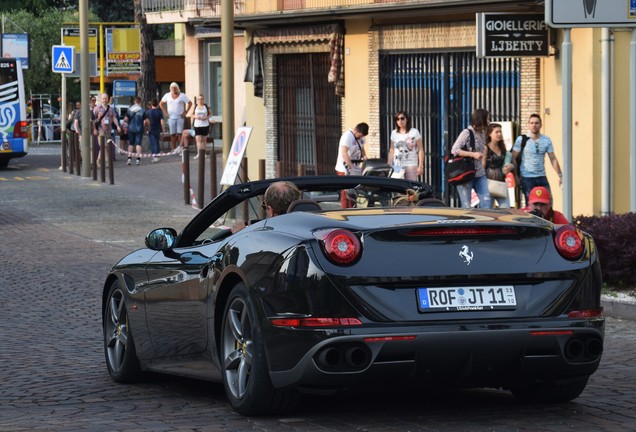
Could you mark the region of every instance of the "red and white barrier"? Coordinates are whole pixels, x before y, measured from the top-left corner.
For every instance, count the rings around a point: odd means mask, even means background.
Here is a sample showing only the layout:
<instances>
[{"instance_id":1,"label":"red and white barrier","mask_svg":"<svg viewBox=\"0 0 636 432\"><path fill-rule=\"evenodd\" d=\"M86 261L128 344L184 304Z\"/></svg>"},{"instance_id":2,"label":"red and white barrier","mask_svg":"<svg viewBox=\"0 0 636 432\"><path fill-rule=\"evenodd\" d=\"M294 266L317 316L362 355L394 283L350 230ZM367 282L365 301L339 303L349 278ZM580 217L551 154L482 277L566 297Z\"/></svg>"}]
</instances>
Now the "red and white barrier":
<instances>
[{"instance_id":1,"label":"red and white barrier","mask_svg":"<svg viewBox=\"0 0 636 432\"><path fill-rule=\"evenodd\" d=\"M125 155L130 158L134 157L137 158L152 158L156 157L167 156L178 155L182 153L182 148L179 146L173 150L169 152L151 153L137 153L125 151L119 148L113 140L109 138L108 142L112 144L116 149L118 154Z\"/></svg>"}]
</instances>

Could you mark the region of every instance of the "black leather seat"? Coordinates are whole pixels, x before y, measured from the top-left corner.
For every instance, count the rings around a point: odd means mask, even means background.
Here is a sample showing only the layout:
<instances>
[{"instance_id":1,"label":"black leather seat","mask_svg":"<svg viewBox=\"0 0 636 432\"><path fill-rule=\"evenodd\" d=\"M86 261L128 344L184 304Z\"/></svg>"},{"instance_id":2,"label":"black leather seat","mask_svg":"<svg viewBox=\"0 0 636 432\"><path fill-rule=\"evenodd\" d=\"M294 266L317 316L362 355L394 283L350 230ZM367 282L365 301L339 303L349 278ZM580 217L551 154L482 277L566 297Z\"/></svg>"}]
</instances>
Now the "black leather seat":
<instances>
[{"instance_id":1,"label":"black leather seat","mask_svg":"<svg viewBox=\"0 0 636 432\"><path fill-rule=\"evenodd\" d=\"M312 200L308 199L299 199L292 202L288 208L287 212L303 211L310 212L320 211L321 209L320 205L316 202Z\"/></svg>"},{"instance_id":2,"label":"black leather seat","mask_svg":"<svg viewBox=\"0 0 636 432\"><path fill-rule=\"evenodd\" d=\"M417 202L416 206L431 207L446 207L446 205L441 200L434 198L425 198Z\"/></svg>"}]
</instances>

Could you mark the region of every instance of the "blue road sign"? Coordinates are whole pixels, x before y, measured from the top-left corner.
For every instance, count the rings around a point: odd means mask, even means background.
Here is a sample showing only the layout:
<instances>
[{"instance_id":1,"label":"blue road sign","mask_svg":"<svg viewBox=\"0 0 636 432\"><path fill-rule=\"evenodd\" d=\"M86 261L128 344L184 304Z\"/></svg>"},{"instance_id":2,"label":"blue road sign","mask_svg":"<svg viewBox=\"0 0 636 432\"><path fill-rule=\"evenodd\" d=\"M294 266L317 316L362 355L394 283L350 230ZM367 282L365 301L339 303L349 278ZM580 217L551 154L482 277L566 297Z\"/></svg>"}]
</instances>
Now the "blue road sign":
<instances>
[{"instance_id":1,"label":"blue road sign","mask_svg":"<svg viewBox=\"0 0 636 432\"><path fill-rule=\"evenodd\" d=\"M58 73L72 73L74 70L73 64L74 62L74 46L54 45L52 48L52 71Z\"/></svg>"}]
</instances>

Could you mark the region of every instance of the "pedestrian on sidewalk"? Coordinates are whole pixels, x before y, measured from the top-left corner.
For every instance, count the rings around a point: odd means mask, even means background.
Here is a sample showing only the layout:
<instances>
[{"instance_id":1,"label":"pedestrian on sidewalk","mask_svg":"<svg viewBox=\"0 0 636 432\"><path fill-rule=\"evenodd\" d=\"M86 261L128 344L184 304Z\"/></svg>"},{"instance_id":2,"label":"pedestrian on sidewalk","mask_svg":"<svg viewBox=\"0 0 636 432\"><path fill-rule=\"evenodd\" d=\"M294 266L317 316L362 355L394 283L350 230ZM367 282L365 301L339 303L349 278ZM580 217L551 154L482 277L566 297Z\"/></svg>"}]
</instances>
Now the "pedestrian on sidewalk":
<instances>
[{"instance_id":1,"label":"pedestrian on sidewalk","mask_svg":"<svg viewBox=\"0 0 636 432\"><path fill-rule=\"evenodd\" d=\"M114 108L109 103L109 95L103 92L100 96L100 104L94 108L95 125L93 133L98 139L99 151L97 157L97 167L101 166L101 152L105 151L109 138L111 138L112 128L114 126L119 134L121 130Z\"/></svg>"},{"instance_id":2,"label":"pedestrian on sidewalk","mask_svg":"<svg viewBox=\"0 0 636 432\"><path fill-rule=\"evenodd\" d=\"M176 147L177 141L184 128L184 121L186 113L188 113L192 106L192 102L185 94L180 92L179 85L175 82L170 83L170 91L163 96L159 106L163 113L165 118L168 120L171 140L171 148L173 151Z\"/></svg>"},{"instance_id":3,"label":"pedestrian on sidewalk","mask_svg":"<svg viewBox=\"0 0 636 432\"><path fill-rule=\"evenodd\" d=\"M207 140L210 128L210 124L215 122L211 118L211 110L204 101L204 96L201 94L196 97L196 105L191 116L192 120L193 128L195 132L195 137L197 148L197 154L194 159L200 158L200 155L205 155Z\"/></svg>"},{"instance_id":4,"label":"pedestrian on sidewalk","mask_svg":"<svg viewBox=\"0 0 636 432\"><path fill-rule=\"evenodd\" d=\"M142 140L145 128L144 125L144 117L145 111L142 106L142 99L138 96L134 98L134 103L128 108L127 113L124 119L128 124L128 135L129 141L128 150L129 154L127 162L127 165L131 165L131 159L132 153L136 151L136 166L140 165L140 158L142 151Z\"/></svg>"},{"instance_id":5,"label":"pedestrian on sidewalk","mask_svg":"<svg viewBox=\"0 0 636 432\"><path fill-rule=\"evenodd\" d=\"M148 131L148 135L150 144L151 152L153 156L151 161L154 163L159 162L160 142L161 134L165 132L166 129L165 124L164 115L162 111L158 106L158 102L156 98L153 98L150 103L151 109L147 111L143 114L145 130Z\"/></svg>"}]
</instances>

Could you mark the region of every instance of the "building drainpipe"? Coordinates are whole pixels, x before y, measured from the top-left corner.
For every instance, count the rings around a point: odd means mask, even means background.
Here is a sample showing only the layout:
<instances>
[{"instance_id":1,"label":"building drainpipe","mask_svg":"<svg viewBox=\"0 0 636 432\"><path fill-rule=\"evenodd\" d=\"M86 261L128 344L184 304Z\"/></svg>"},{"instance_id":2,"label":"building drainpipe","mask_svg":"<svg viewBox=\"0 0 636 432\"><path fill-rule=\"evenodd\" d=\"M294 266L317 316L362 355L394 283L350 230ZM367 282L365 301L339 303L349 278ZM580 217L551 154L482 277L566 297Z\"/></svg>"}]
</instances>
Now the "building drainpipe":
<instances>
[{"instance_id":1,"label":"building drainpipe","mask_svg":"<svg viewBox=\"0 0 636 432\"><path fill-rule=\"evenodd\" d=\"M601 86L601 117L602 151L601 198L601 216L608 215L611 209L611 143L612 106L611 83L611 43L610 32L608 28L603 28L601 39L601 77L602 81Z\"/></svg>"},{"instance_id":2,"label":"building drainpipe","mask_svg":"<svg viewBox=\"0 0 636 432\"><path fill-rule=\"evenodd\" d=\"M564 29L561 54L562 64L562 100L563 106L562 123L563 159L562 170L563 176L562 180L563 194L563 214L568 220L572 220L572 114L572 55L571 28Z\"/></svg>"},{"instance_id":3,"label":"building drainpipe","mask_svg":"<svg viewBox=\"0 0 636 432\"><path fill-rule=\"evenodd\" d=\"M631 119L630 124L630 184L630 212L636 212L636 29L631 29L630 56L630 115Z\"/></svg>"}]
</instances>

